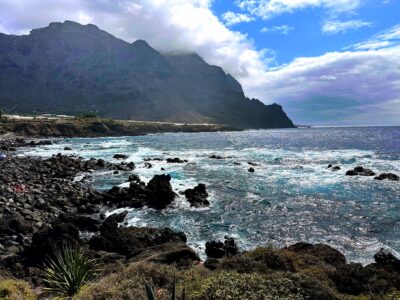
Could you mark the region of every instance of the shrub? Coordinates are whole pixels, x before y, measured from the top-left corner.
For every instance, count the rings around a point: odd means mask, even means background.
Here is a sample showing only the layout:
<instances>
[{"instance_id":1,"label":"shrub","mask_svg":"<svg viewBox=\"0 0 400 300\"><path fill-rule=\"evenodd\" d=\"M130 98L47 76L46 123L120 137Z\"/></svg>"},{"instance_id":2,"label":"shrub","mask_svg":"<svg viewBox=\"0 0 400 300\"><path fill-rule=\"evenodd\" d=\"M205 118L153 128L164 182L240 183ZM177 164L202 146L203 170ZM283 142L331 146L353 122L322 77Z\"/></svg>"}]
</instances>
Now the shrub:
<instances>
[{"instance_id":1,"label":"shrub","mask_svg":"<svg viewBox=\"0 0 400 300\"><path fill-rule=\"evenodd\" d=\"M221 268L225 270L234 270L240 273L250 273L255 272L268 274L272 271L287 271L294 272L302 268L302 260L296 253L283 249L278 249L259 247L252 251L239 255L230 258L226 258L221 261Z\"/></svg>"},{"instance_id":2,"label":"shrub","mask_svg":"<svg viewBox=\"0 0 400 300\"><path fill-rule=\"evenodd\" d=\"M52 293L67 296L72 296L76 294L84 284L95 277L99 271L95 260L88 257L84 251L77 247L65 245L61 250L56 251L53 258L48 258L44 270L44 281L47 286L46 291Z\"/></svg>"},{"instance_id":3,"label":"shrub","mask_svg":"<svg viewBox=\"0 0 400 300\"><path fill-rule=\"evenodd\" d=\"M29 284L23 281L20 281L9 279L7 280L0 281L0 299L3 300L36 300L37 296L35 294L32 290Z\"/></svg>"},{"instance_id":4,"label":"shrub","mask_svg":"<svg viewBox=\"0 0 400 300\"><path fill-rule=\"evenodd\" d=\"M155 287L156 294L159 299L169 299L162 295L167 295L167 291L170 286L172 286L174 275L177 271L173 266L154 264L156 263L142 263L134 263L129 266L120 272L108 276L92 284L86 286L73 298L79 300L96 300L119 299L146 299L146 292L143 286L144 281Z\"/></svg>"},{"instance_id":5,"label":"shrub","mask_svg":"<svg viewBox=\"0 0 400 300\"><path fill-rule=\"evenodd\" d=\"M145 282L145 287L147 298L147 300L155 300L157 299L155 294L154 291L151 286L146 283ZM172 300L176 300L176 288L177 290L176 283L176 279L174 279L173 288L172 286L172 291L170 299ZM181 292L180 300L186 300L186 291L184 287Z\"/></svg>"},{"instance_id":6,"label":"shrub","mask_svg":"<svg viewBox=\"0 0 400 300\"><path fill-rule=\"evenodd\" d=\"M202 300L223 300L227 299L244 300L293 299L303 299L301 291L290 279L284 277L274 278L270 278L264 275L255 273L251 274L241 274L234 272L221 272L211 276L208 280L206 280L204 285L197 295L193 295L193 299Z\"/></svg>"}]
</instances>

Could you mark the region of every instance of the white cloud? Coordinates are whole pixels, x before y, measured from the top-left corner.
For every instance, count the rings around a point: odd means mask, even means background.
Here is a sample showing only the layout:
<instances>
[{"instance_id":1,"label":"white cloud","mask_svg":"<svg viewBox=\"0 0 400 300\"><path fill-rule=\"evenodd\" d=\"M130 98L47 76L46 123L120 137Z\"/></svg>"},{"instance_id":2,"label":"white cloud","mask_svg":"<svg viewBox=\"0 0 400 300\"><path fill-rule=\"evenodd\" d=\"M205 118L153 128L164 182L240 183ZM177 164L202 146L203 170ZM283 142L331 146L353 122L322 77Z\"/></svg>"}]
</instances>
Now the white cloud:
<instances>
[{"instance_id":1,"label":"white cloud","mask_svg":"<svg viewBox=\"0 0 400 300\"><path fill-rule=\"evenodd\" d=\"M137 39L144 39L157 49L164 52L179 50L197 52L210 63L222 66L228 72L235 76L242 78L256 74L265 69L264 60L264 52L255 50L251 41L247 40L247 35L228 29L213 13L210 8L211 0L121 0L117 1L107 0L0 0L0 25L5 32L18 34L23 33L28 33L30 29L47 26L51 22L56 21L71 20L83 23L92 23L120 38L131 42Z\"/></svg>"},{"instance_id":2,"label":"white cloud","mask_svg":"<svg viewBox=\"0 0 400 300\"><path fill-rule=\"evenodd\" d=\"M353 30L358 29L364 27L371 27L373 23L360 20L350 20L346 21L334 20L329 20L325 22L324 23L322 29L323 32L329 34L345 33L349 30Z\"/></svg>"},{"instance_id":3,"label":"white cloud","mask_svg":"<svg viewBox=\"0 0 400 300\"><path fill-rule=\"evenodd\" d=\"M226 27L210 9L211 0L51 0L0 0L0 29L9 33L26 33L33 28L47 26L49 22L68 19L84 23L90 22L111 33L130 42L140 38L146 40L154 47L162 51L172 51L176 50L195 51L205 58L207 62L221 66L241 82L248 96L258 98L267 103L277 102L283 104L285 109L296 123L364 123L370 120L380 120L388 124L397 124L400 107L400 47L393 47L391 43L398 37L397 27L380 34L379 41L388 41L390 48L374 50L359 47L353 51L329 53L318 57L299 58L287 65L272 69L267 66L273 63L274 51L264 49L258 52L247 36ZM295 4L324 6L331 10L351 9L358 5L358 1L348 1L340 0L332 1L312 0L284 1L268 1L269 2L294 8ZM344 4L341 9L335 2Z\"/></svg>"},{"instance_id":4,"label":"white cloud","mask_svg":"<svg viewBox=\"0 0 400 300\"><path fill-rule=\"evenodd\" d=\"M377 34L368 40L345 48L347 49L362 50L373 50L391 47L393 47L400 44L400 23L384 31Z\"/></svg>"},{"instance_id":5,"label":"white cloud","mask_svg":"<svg viewBox=\"0 0 400 300\"><path fill-rule=\"evenodd\" d=\"M268 71L255 82L247 82L246 86L257 96L268 102L278 99L284 106L287 112L296 119L307 123L322 124L347 124L351 125L364 124L368 125L393 124L399 124L400 99L400 47L366 51L328 53L319 57L299 58L289 64L272 71Z\"/></svg>"},{"instance_id":6,"label":"white cloud","mask_svg":"<svg viewBox=\"0 0 400 300\"><path fill-rule=\"evenodd\" d=\"M351 12L360 6L362 0L236 0L236 4L242 9L247 11L264 19L268 19L274 16L279 15L285 13L292 13L292 12L310 7L318 7L326 9L331 13L334 14L346 12Z\"/></svg>"},{"instance_id":7,"label":"white cloud","mask_svg":"<svg viewBox=\"0 0 400 300\"><path fill-rule=\"evenodd\" d=\"M275 26L270 28L266 27L263 27L261 30L261 32L265 33L272 32L278 32L284 35L286 35L291 31L294 29L294 28L288 25L283 25L279 26Z\"/></svg>"},{"instance_id":8,"label":"white cloud","mask_svg":"<svg viewBox=\"0 0 400 300\"><path fill-rule=\"evenodd\" d=\"M241 23L245 23L250 22L255 20L255 18L249 15L245 14L236 13L229 11L222 15L222 18L227 26L230 26Z\"/></svg>"}]
</instances>

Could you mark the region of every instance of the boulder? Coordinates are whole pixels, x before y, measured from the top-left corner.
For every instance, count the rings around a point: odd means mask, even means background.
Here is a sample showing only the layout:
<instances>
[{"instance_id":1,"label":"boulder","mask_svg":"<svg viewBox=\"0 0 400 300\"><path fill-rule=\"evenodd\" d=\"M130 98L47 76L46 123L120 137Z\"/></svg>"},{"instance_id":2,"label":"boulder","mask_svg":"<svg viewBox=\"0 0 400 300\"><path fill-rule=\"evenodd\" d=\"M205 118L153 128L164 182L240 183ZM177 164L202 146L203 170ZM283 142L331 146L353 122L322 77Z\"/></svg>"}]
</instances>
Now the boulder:
<instances>
[{"instance_id":1,"label":"boulder","mask_svg":"<svg viewBox=\"0 0 400 300\"><path fill-rule=\"evenodd\" d=\"M140 183L141 181L139 176L135 174L133 174L129 176L128 181L129 182L133 182Z\"/></svg>"},{"instance_id":2,"label":"boulder","mask_svg":"<svg viewBox=\"0 0 400 300\"><path fill-rule=\"evenodd\" d=\"M128 158L130 156L123 154L116 154L112 157L115 159L124 160Z\"/></svg>"},{"instance_id":3,"label":"boulder","mask_svg":"<svg viewBox=\"0 0 400 300\"><path fill-rule=\"evenodd\" d=\"M151 163L147 162L144 163L144 168L145 168L149 169L153 167L153 165Z\"/></svg>"},{"instance_id":4,"label":"boulder","mask_svg":"<svg viewBox=\"0 0 400 300\"><path fill-rule=\"evenodd\" d=\"M170 175L155 175L149 182L146 187L147 197L147 205L152 208L160 210L165 208L173 202L176 196L172 189L172 187L170 183L171 177Z\"/></svg>"},{"instance_id":5,"label":"boulder","mask_svg":"<svg viewBox=\"0 0 400 300\"><path fill-rule=\"evenodd\" d=\"M0 220L0 237L4 236L5 235L12 235L25 234L29 233L32 229L32 226L26 221L22 215L16 212L13 212L9 214L5 214Z\"/></svg>"},{"instance_id":6,"label":"boulder","mask_svg":"<svg viewBox=\"0 0 400 300\"><path fill-rule=\"evenodd\" d=\"M373 176L377 175L372 171L373 170L367 169L361 166L357 166L352 170L347 171L346 174L348 176Z\"/></svg>"},{"instance_id":7,"label":"boulder","mask_svg":"<svg viewBox=\"0 0 400 300\"><path fill-rule=\"evenodd\" d=\"M384 180L399 181L400 179L398 175L391 173L383 173L373 179L378 180Z\"/></svg>"},{"instance_id":8,"label":"boulder","mask_svg":"<svg viewBox=\"0 0 400 300\"><path fill-rule=\"evenodd\" d=\"M70 147L66 147L68 146L64 147L64 151L72 151L72 148Z\"/></svg>"},{"instance_id":9,"label":"boulder","mask_svg":"<svg viewBox=\"0 0 400 300\"><path fill-rule=\"evenodd\" d=\"M186 266L190 265L194 262L200 261L200 259L196 252L182 241L175 241L154 246L147 249L134 258L135 261L147 261L165 264L175 264L179 266Z\"/></svg>"},{"instance_id":10,"label":"boulder","mask_svg":"<svg viewBox=\"0 0 400 300\"><path fill-rule=\"evenodd\" d=\"M198 184L197 186L192 189L188 189L184 191L184 194L187 199L190 203L192 207L206 207L210 204L208 200L207 201L208 195L208 194L206 190L206 185L204 184Z\"/></svg>"},{"instance_id":11,"label":"boulder","mask_svg":"<svg viewBox=\"0 0 400 300\"><path fill-rule=\"evenodd\" d=\"M179 158L168 158L165 160L169 163L185 163L189 161L186 160L182 160Z\"/></svg>"},{"instance_id":12,"label":"boulder","mask_svg":"<svg viewBox=\"0 0 400 300\"><path fill-rule=\"evenodd\" d=\"M206 243L206 250L205 250L207 257L212 258L218 259L224 257L230 257L239 254L239 250L233 238L229 237L226 236L224 242L220 241L210 241Z\"/></svg>"},{"instance_id":13,"label":"boulder","mask_svg":"<svg viewBox=\"0 0 400 300\"><path fill-rule=\"evenodd\" d=\"M206 248L205 252L207 256L207 257L212 258L216 258L216 259L224 257L225 255L224 243L220 241L208 241L210 242L206 242Z\"/></svg>"},{"instance_id":14,"label":"boulder","mask_svg":"<svg viewBox=\"0 0 400 300\"><path fill-rule=\"evenodd\" d=\"M400 260L394 256L391 252L382 248L379 252L374 255L374 258L377 264L380 265L385 266L389 266L398 271L400 271Z\"/></svg>"},{"instance_id":15,"label":"boulder","mask_svg":"<svg viewBox=\"0 0 400 300\"><path fill-rule=\"evenodd\" d=\"M251 167L251 168L248 169L248 172L253 173L255 172L255 169Z\"/></svg>"},{"instance_id":16,"label":"boulder","mask_svg":"<svg viewBox=\"0 0 400 300\"><path fill-rule=\"evenodd\" d=\"M32 240L32 244L30 248L26 249L26 256L30 265L35 265L43 263L48 257L52 257L56 251L58 251L67 245L76 245L80 244L79 233L79 229L72 224L64 223L60 223L56 221L53 223L53 227L45 228L39 231L34 234Z\"/></svg>"},{"instance_id":17,"label":"boulder","mask_svg":"<svg viewBox=\"0 0 400 300\"><path fill-rule=\"evenodd\" d=\"M341 170L341 167L339 166L335 166L331 168L331 172L332 170L333 172Z\"/></svg>"},{"instance_id":18,"label":"boulder","mask_svg":"<svg viewBox=\"0 0 400 300\"><path fill-rule=\"evenodd\" d=\"M130 227L127 228L123 227L118 227L118 223L122 222L126 215L126 211L125 213L109 216L103 223L100 231L100 235L94 237L89 241L90 247L94 250L104 250L104 251L117 253L125 256L128 258L134 257L151 247L171 242L182 242L186 243L186 236L180 232L175 232L167 228L162 229Z\"/></svg>"}]
</instances>

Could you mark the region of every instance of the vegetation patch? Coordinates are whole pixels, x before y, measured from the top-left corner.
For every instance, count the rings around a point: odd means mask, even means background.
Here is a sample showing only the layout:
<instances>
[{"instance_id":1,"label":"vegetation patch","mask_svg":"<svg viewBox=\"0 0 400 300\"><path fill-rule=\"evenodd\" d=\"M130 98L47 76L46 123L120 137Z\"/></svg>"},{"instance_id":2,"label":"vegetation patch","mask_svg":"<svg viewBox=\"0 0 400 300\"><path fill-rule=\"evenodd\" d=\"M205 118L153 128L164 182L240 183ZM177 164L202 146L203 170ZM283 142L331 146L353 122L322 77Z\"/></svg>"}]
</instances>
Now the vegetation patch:
<instances>
[{"instance_id":1,"label":"vegetation patch","mask_svg":"<svg viewBox=\"0 0 400 300\"><path fill-rule=\"evenodd\" d=\"M15 280L11 279L3 280L0 279L0 299L3 300L36 300L37 298L36 294L34 293L29 284L23 281Z\"/></svg>"}]
</instances>

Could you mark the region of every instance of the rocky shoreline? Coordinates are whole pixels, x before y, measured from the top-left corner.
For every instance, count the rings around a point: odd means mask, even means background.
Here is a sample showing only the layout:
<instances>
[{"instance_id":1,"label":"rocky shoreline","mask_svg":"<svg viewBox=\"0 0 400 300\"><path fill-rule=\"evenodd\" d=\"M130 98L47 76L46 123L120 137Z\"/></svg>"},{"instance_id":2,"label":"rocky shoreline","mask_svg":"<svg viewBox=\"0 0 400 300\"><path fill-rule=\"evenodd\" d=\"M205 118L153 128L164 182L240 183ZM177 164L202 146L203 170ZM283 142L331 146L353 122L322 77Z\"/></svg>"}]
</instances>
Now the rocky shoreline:
<instances>
[{"instance_id":1,"label":"rocky shoreline","mask_svg":"<svg viewBox=\"0 0 400 300\"><path fill-rule=\"evenodd\" d=\"M168 228L157 229L153 228L125 227L126 211L106 217L106 212L118 208L132 208L139 209L147 206L160 211L172 203L176 195L171 186L169 175L156 175L146 185L134 172L135 164L124 162L124 155L119 156L120 162L114 164L95 159L86 160L75 156L55 155L47 159L13 156L12 152L20 148L53 143L49 141L37 141L27 142L22 139L0 141L0 149L9 154L0 161L0 277L13 277L23 279L37 286L42 286L41 269L45 260L66 244L78 245L86 250L89 255L97 259L107 271L102 276L119 271L123 267L135 262L148 262L172 265L183 268L201 263L197 253L186 244L187 239L183 232L175 232ZM204 265L207 269L214 271L226 270L244 272L241 268L263 268L287 272L296 272L292 261L294 257L301 260L304 268L317 267L327 273L333 288L339 292L355 295L366 293L368 288L379 289L379 285L384 285L385 291L389 289L400 289L400 261L389 252L382 250L374 256L376 263L366 266L346 262L344 254L326 245L313 245L301 243L282 249L271 250L260 259L264 261L264 266L258 266L257 260L247 261L250 254L240 252L233 239L226 236L226 241L211 241L206 244L206 253L208 258ZM130 186L125 188L115 187L107 191L96 191L90 184L90 174L100 170L111 170L125 173ZM191 206L196 207L208 206L208 194L204 183L183 192ZM350 176L367 174L373 176L372 171L358 168ZM169 163L181 163L185 161L176 158L170 159ZM83 174L81 182L73 181L78 174ZM363 285L366 280L370 285Z\"/></svg>"},{"instance_id":2,"label":"rocky shoreline","mask_svg":"<svg viewBox=\"0 0 400 300\"><path fill-rule=\"evenodd\" d=\"M80 117L70 118L23 118L21 119L9 117L0 117L0 135L10 133L21 136L33 138L75 137L134 136L152 134L178 132L186 132L190 133L203 132L232 131L237 131L241 129L230 126L219 124L187 124L160 122L138 121L128 121L90 117L84 118Z\"/></svg>"}]
</instances>

